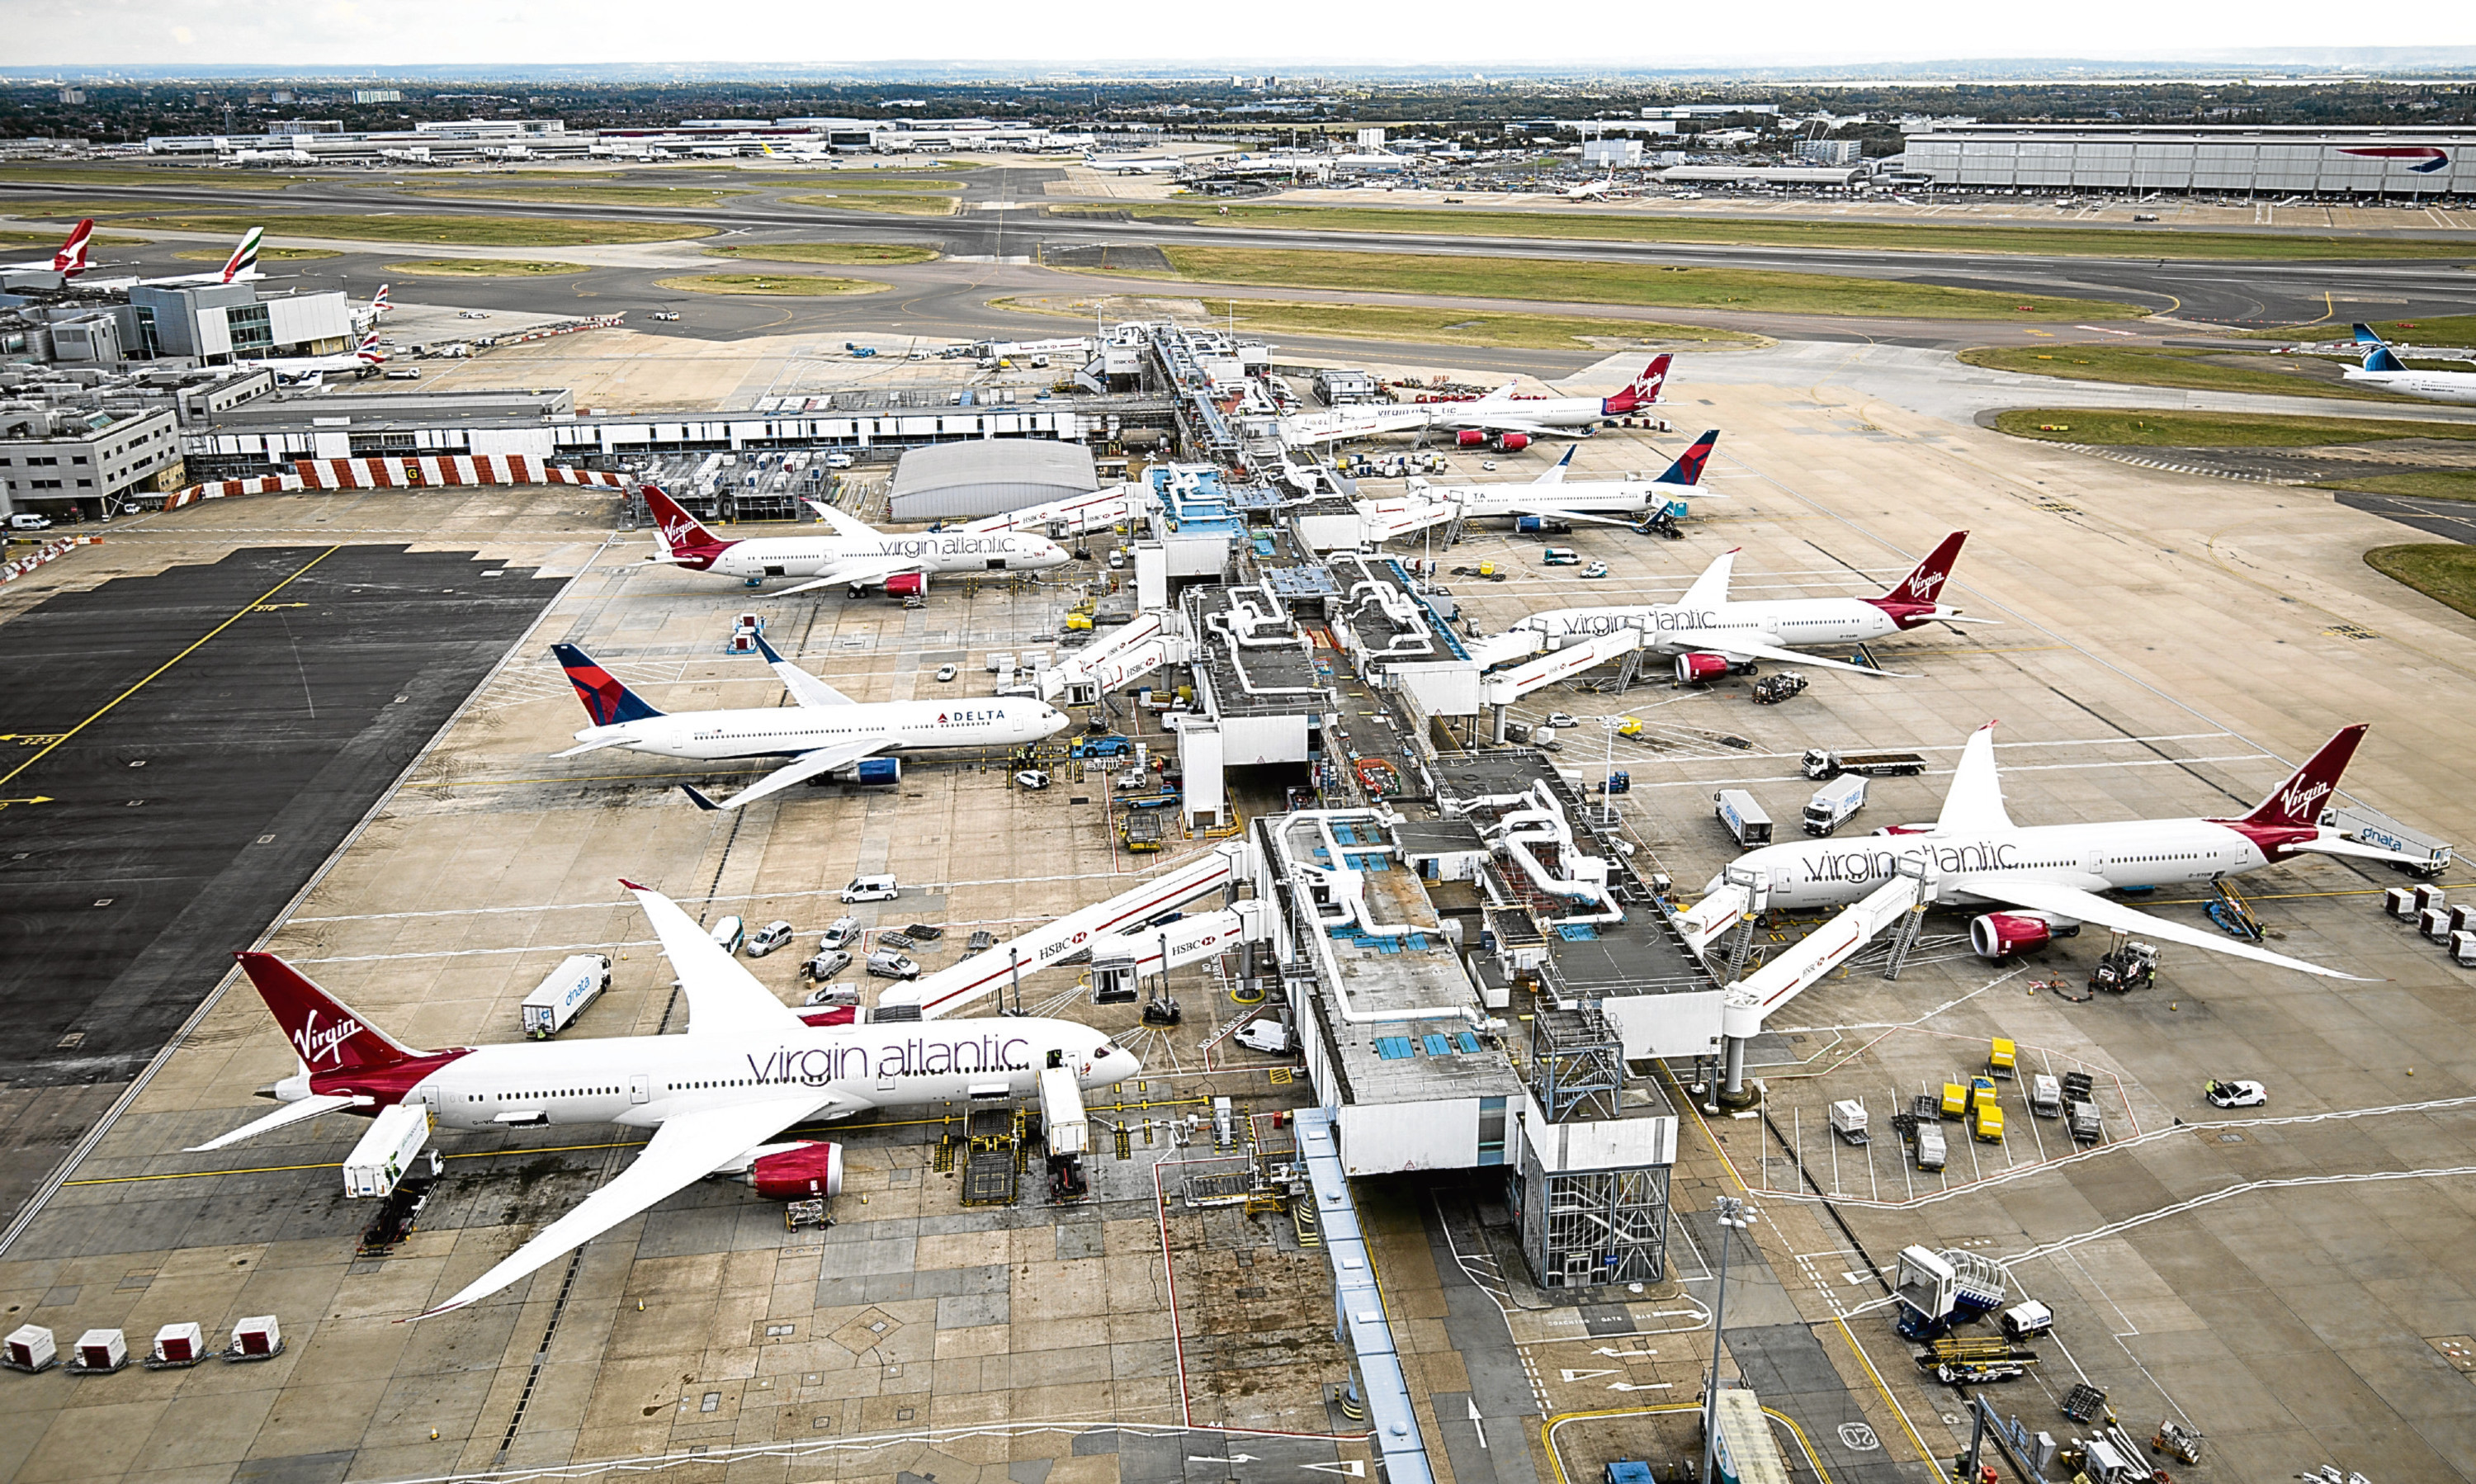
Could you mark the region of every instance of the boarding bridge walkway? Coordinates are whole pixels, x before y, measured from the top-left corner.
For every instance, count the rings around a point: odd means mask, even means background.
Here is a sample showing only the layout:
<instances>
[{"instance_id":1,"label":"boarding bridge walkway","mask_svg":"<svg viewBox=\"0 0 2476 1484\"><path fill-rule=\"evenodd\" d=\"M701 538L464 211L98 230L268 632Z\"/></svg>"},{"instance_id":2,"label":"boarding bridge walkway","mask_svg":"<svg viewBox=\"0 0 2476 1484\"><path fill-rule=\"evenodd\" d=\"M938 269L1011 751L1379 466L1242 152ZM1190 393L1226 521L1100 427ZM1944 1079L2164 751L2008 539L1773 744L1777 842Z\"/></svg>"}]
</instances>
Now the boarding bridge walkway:
<instances>
[{"instance_id":1,"label":"boarding bridge walkway","mask_svg":"<svg viewBox=\"0 0 2476 1484\"><path fill-rule=\"evenodd\" d=\"M1184 663L1191 657L1192 646L1181 616L1176 610L1147 610L1107 639L1064 657L1038 677L1041 700L1075 705L1092 705L1102 695L1171 664Z\"/></svg>"},{"instance_id":2,"label":"boarding bridge walkway","mask_svg":"<svg viewBox=\"0 0 2476 1484\"><path fill-rule=\"evenodd\" d=\"M1625 628L1569 644L1514 667L1485 675L1480 681L1480 701L1494 711L1495 742L1503 744L1507 707L1537 690L1644 648L1649 631L1634 628Z\"/></svg>"},{"instance_id":3,"label":"boarding bridge walkway","mask_svg":"<svg viewBox=\"0 0 2476 1484\"><path fill-rule=\"evenodd\" d=\"M1315 1215L1335 1274L1335 1299L1341 1329L1352 1348L1359 1387L1387 1484L1433 1484L1434 1477L1366 1240L1361 1229L1339 1151L1333 1111L1317 1106L1295 1114L1298 1145L1309 1180Z\"/></svg>"}]
</instances>

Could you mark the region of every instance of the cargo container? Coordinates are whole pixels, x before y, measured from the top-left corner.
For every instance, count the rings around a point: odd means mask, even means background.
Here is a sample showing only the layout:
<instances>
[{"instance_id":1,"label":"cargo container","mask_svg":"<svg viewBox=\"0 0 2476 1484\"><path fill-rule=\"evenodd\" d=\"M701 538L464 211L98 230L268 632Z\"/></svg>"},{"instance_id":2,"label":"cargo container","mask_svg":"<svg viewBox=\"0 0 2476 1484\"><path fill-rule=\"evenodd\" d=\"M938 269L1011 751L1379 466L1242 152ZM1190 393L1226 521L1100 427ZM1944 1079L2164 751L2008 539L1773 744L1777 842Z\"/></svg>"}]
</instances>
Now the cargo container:
<instances>
[{"instance_id":1,"label":"cargo container","mask_svg":"<svg viewBox=\"0 0 2476 1484\"><path fill-rule=\"evenodd\" d=\"M1992 1038L1987 1072L1993 1077L2009 1080L2015 1076L2017 1066L2017 1046L2013 1040L2006 1038Z\"/></svg>"},{"instance_id":2,"label":"cargo container","mask_svg":"<svg viewBox=\"0 0 2476 1484\"><path fill-rule=\"evenodd\" d=\"M1750 849L1772 843L1772 825L1767 814L1749 793L1739 789L1725 789L1714 795L1716 816L1740 846Z\"/></svg>"},{"instance_id":3,"label":"cargo container","mask_svg":"<svg viewBox=\"0 0 2476 1484\"><path fill-rule=\"evenodd\" d=\"M269 1358L282 1352L284 1346L277 1318L271 1314L241 1319L235 1326L232 1344L225 1358L235 1360L258 1360Z\"/></svg>"},{"instance_id":4,"label":"cargo container","mask_svg":"<svg viewBox=\"0 0 2476 1484\"><path fill-rule=\"evenodd\" d=\"M1854 1100L1841 1100L1830 1103L1829 1114L1830 1126L1835 1134L1852 1146L1863 1146L1869 1142L1867 1110L1862 1102Z\"/></svg>"},{"instance_id":5,"label":"cargo container","mask_svg":"<svg viewBox=\"0 0 2476 1484\"><path fill-rule=\"evenodd\" d=\"M1973 1134L1981 1142L1999 1145L2003 1139L2003 1116L2000 1106L1988 1100L1975 1107Z\"/></svg>"},{"instance_id":6,"label":"cargo container","mask_svg":"<svg viewBox=\"0 0 2476 1484\"><path fill-rule=\"evenodd\" d=\"M86 1373L106 1373L118 1371L129 1363L124 1331L119 1329L98 1327L85 1332L74 1345L72 1368Z\"/></svg>"},{"instance_id":7,"label":"cargo container","mask_svg":"<svg viewBox=\"0 0 2476 1484\"><path fill-rule=\"evenodd\" d=\"M1918 1166L1921 1171L1934 1172L1943 1170L1946 1162L1946 1147L1942 1125L1938 1123L1920 1123L1918 1127L1916 1137L1916 1157Z\"/></svg>"},{"instance_id":8,"label":"cargo container","mask_svg":"<svg viewBox=\"0 0 2476 1484\"><path fill-rule=\"evenodd\" d=\"M10 1368L32 1373L49 1369L58 1362L57 1345L50 1328L29 1323L11 1333L7 1338L0 1356Z\"/></svg>"},{"instance_id":9,"label":"cargo container","mask_svg":"<svg viewBox=\"0 0 2476 1484\"><path fill-rule=\"evenodd\" d=\"M202 1327L193 1322L163 1324L155 1338L151 1358L153 1363L165 1366L185 1366L205 1359L206 1351Z\"/></svg>"},{"instance_id":10,"label":"cargo container","mask_svg":"<svg viewBox=\"0 0 2476 1484\"><path fill-rule=\"evenodd\" d=\"M1919 776L1925 771L1926 760L1920 753L1909 752L1875 751L1845 753L1822 749L1811 749L1801 758L1801 770L1808 779L1820 780L1849 774L1877 778Z\"/></svg>"},{"instance_id":11,"label":"cargo container","mask_svg":"<svg viewBox=\"0 0 2476 1484\"><path fill-rule=\"evenodd\" d=\"M2053 1328L2053 1314L2047 1306L2035 1300L2028 1300L2003 1312L1999 1318L1999 1324L2006 1338L2017 1341L2045 1334Z\"/></svg>"},{"instance_id":12,"label":"cargo container","mask_svg":"<svg viewBox=\"0 0 2476 1484\"><path fill-rule=\"evenodd\" d=\"M1844 775L1817 790L1804 808L1801 824L1804 831L1815 836L1827 836L1861 809L1866 802L1868 779L1862 775Z\"/></svg>"},{"instance_id":13,"label":"cargo container","mask_svg":"<svg viewBox=\"0 0 2476 1484\"><path fill-rule=\"evenodd\" d=\"M2066 1121L2067 1127L2075 1141L2082 1144L2095 1144L2102 1136L2102 1117L2096 1105L2092 1101L2067 1101L2066 1107Z\"/></svg>"},{"instance_id":14,"label":"cargo container","mask_svg":"<svg viewBox=\"0 0 2476 1484\"><path fill-rule=\"evenodd\" d=\"M2443 907L2427 906L2419 910L2416 921L2419 933L2436 942L2447 943L2452 930L2450 924L2450 909Z\"/></svg>"},{"instance_id":15,"label":"cargo container","mask_svg":"<svg viewBox=\"0 0 2476 1484\"><path fill-rule=\"evenodd\" d=\"M2036 1074L2030 1079L2029 1105L2034 1115L2045 1118L2059 1117L2063 1110L2063 1101L2059 1080L2051 1075Z\"/></svg>"},{"instance_id":16,"label":"cargo container","mask_svg":"<svg viewBox=\"0 0 2476 1484\"><path fill-rule=\"evenodd\" d=\"M2452 932L2448 946L2450 956L2456 964L2465 967L2476 967L2476 930L2460 930Z\"/></svg>"},{"instance_id":17,"label":"cargo container","mask_svg":"<svg viewBox=\"0 0 2476 1484\"><path fill-rule=\"evenodd\" d=\"M611 963L606 955L578 953L563 960L521 1002L520 1022L524 1033L536 1040L552 1036L562 1030L610 984Z\"/></svg>"},{"instance_id":18,"label":"cargo container","mask_svg":"<svg viewBox=\"0 0 2476 1484\"><path fill-rule=\"evenodd\" d=\"M1969 1089L1964 1084L1948 1082L1943 1085L1940 1108L1942 1117L1945 1119L1960 1119L1966 1117L1969 1106Z\"/></svg>"},{"instance_id":19,"label":"cargo container","mask_svg":"<svg viewBox=\"0 0 2476 1484\"><path fill-rule=\"evenodd\" d=\"M344 1191L348 1199L384 1198L392 1194L399 1180L414 1168L431 1132L431 1112L425 1105L400 1103L381 1110L344 1163Z\"/></svg>"},{"instance_id":20,"label":"cargo container","mask_svg":"<svg viewBox=\"0 0 2476 1484\"><path fill-rule=\"evenodd\" d=\"M1050 1157L1079 1155L1089 1152L1089 1126L1078 1085L1071 1068L1053 1067L1041 1071L1037 1085L1045 1140Z\"/></svg>"}]
</instances>

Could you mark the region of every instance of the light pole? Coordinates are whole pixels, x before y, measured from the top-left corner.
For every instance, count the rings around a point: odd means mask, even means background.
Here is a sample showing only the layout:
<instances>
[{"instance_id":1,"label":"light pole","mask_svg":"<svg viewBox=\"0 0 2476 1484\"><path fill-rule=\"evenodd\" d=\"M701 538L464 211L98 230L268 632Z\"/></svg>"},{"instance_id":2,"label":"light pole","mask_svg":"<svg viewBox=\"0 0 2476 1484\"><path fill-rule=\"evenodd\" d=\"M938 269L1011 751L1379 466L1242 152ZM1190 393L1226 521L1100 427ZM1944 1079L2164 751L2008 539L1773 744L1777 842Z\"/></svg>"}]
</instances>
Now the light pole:
<instances>
[{"instance_id":1,"label":"light pole","mask_svg":"<svg viewBox=\"0 0 2476 1484\"><path fill-rule=\"evenodd\" d=\"M1700 1478L1706 1483L1712 1479L1716 1447L1716 1402L1724 1323L1724 1301L1728 1255L1734 1233L1748 1228L1753 1219L1742 1199L1722 1196L1715 1200L1715 1215L1720 1230L1720 1289L1714 1304L1715 1319L1713 1354L1704 1401L1704 1447Z\"/></svg>"}]
</instances>

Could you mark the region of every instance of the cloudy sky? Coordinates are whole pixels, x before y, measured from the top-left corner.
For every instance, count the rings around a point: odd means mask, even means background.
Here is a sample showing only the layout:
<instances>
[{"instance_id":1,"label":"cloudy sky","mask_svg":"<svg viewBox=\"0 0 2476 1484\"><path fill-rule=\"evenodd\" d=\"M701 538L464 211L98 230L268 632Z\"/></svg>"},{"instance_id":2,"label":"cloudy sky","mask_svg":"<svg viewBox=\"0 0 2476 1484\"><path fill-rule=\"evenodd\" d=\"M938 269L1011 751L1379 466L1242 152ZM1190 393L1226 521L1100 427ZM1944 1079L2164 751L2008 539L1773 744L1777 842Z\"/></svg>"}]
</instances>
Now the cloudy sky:
<instances>
[{"instance_id":1,"label":"cloudy sky","mask_svg":"<svg viewBox=\"0 0 2476 1484\"><path fill-rule=\"evenodd\" d=\"M1135 0L948 0L926 6L881 3L696 5L628 0L0 0L0 65L607 63L918 60L1040 62L1250 59L1347 64L1444 63L1484 71L1491 63L1671 64L2054 56L2160 59L2259 48L2447 47L2476 44L2476 5L2464 0L2392 0L2364 12L2316 0L2259 0L2241 8L2182 0L2088 0L2068 6L1935 0L1873 6L1843 0L1775 0L1764 5L1566 3L1544 11L1476 0L1366 6L1310 5L1289 0L1239 7Z\"/></svg>"}]
</instances>

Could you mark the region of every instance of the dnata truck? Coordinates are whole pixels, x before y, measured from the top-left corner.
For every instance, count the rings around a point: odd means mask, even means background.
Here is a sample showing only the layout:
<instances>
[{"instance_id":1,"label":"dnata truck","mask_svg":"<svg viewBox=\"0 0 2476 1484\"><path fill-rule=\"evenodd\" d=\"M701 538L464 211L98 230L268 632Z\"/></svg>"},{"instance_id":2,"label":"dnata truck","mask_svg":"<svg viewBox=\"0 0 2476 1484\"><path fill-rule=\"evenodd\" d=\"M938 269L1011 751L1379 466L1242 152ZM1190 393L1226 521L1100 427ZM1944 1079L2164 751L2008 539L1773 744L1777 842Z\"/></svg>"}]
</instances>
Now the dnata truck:
<instances>
[{"instance_id":1,"label":"dnata truck","mask_svg":"<svg viewBox=\"0 0 2476 1484\"><path fill-rule=\"evenodd\" d=\"M1724 789L1714 795L1716 816L1741 847L1751 849L1772 843L1772 825L1767 814L1749 793L1739 789Z\"/></svg>"},{"instance_id":2,"label":"dnata truck","mask_svg":"<svg viewBox=\"0 0 2476 1484\"><path fill-rule=\"evenodd\" d=\"M431 1133L430 1107L420 1103L401 1103L382 1109L343 1164L344 1189L347 1199L384 1198L392 1195L398 1182L414 1168Z\"/></svg>"},{"instance_id":3,"label":"dnata truck","mask_svg":"<svg viewBox=\"0 0 2476 1484\"><path fill-rule=\"evenodd\" d=\"M1801 822L1804 831L1814 836L1828 836L1863 807L1867 798L1868 779L1863 775L1845 774L1820 787L1803 809Z\"/></svg>"},{"instance_id":4,"label":"dnata truck","mask_svg":"<svg viewBox=\"0 0 2476 1484\"><path fill-rule=\"evenodd\" d=\"M1789 1484L1791 1476L1769 1422L1753 1391L1731 1387L1714 1393L1708 1422L1714 1436L1712 1484Z\"/></svg>"},{"instance_id":5,"label":"dnata truck","mask_svg":"<svg viewBox=\"0 0 2476 1484\"><path fill-rule=\"evenodd\" d=\"M1810 749L1801 758L1801 770L1807 779L1820 780L1850 773L1869 778L1907 777L1921 775L1925 770L1926 760L1922 754L1915 752L1874 751L1837 752L1823 749Z\"/></svg>"},{"instance_id":6,"label":"dnata truck","mask_svg":"<svg viewBox=\"0 0 2476 1484\"><path fill-rule=\"evenodd\" d=\"M520 1005L520 1022L525 1034L534 1039L547 1039L567 1027L579 1014L610 985L611 964L607 955L578 954L566 958L527 996Z\"/></svg>"}]
</instances>

